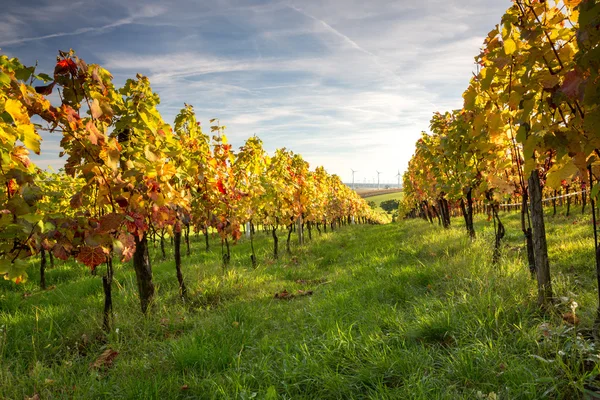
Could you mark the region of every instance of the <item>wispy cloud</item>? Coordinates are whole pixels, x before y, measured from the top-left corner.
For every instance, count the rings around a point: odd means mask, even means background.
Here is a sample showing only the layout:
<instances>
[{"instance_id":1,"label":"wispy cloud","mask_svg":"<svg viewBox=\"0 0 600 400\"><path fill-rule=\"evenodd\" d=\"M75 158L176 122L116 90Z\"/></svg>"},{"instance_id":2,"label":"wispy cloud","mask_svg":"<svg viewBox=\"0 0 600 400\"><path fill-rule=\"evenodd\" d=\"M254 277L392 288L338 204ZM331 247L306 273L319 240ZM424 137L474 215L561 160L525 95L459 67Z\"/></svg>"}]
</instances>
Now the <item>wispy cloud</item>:
<instances>
[{"instance_id":1,"label":"wispy cloud","mask_svg":"<svg viewBox=\"0 0 600 400\"><path fill-rule=\"evenodd\" d=\"M7 46L26 43L28 42L37 41L68 36L75 36L90 33L99 33L122 26L131 24L141 19L155 17L161 14L165 11L165 8L157 6L146 6L137 12L127 17L101 26L80 28L69 32L60 32L37 36L12 39L12 40L0 41L0 46Z\"/></svg>"},{"instance_id":2,"label":"wispy cloud","mask_svg":"<svg viewBox=\"0 0 600 400\"><path fill-rule=\"evenodd\" d=\"M325 30L331 33L340 38L352 48L360 51L373 57L377 57L374 54L366 50L359 45L353 40L339 31L335 29L325 21L314 16L292 5L288 6L294 10L311 19L315 21L321 25Z\"/></svg>"},{"instance_id":3,"label":"wispy cloud","mask_svg":"<svg viewBox=\"0 0 600 400\"><path fill-rule=\"evenodd\" d=\"M511 1L485 0L423 0L416 2L384 0L305 0L265 0L249 5L237 0L216 0L208 4L191 0L176 0L165 6L143 4L141 0L96 2L81 0L72 11L63 0L46 4L47 13L35 13L27 6L17 6L19 0L7 0L15 3L0 22L0 45L11 51L22 51L34 61L42 56L52 59L57 47L64 43L74 48L88 61L98 62L113 73L117 86L138 72L147 75L161 98L160 110L169 121L186 103L193 104L202 122L217 116L228 128L227 133L233 145L241 145L246 138L256 133L264 140L266 149L286 147L300 153L314 166L322 164L331 172L350 180L350 168L357 169L356 181L373 179L375 169L383 171L382 180L394 181L398 169L404 169L422 129L427 130L432 113L460 107L462 90L467 86L473 66L473 58L487 33L498 21ZM61 29L69 18L81 22L71 30ZM54 152L51 141L46 141L42 152Z\"/></svg>"}]
</instances>

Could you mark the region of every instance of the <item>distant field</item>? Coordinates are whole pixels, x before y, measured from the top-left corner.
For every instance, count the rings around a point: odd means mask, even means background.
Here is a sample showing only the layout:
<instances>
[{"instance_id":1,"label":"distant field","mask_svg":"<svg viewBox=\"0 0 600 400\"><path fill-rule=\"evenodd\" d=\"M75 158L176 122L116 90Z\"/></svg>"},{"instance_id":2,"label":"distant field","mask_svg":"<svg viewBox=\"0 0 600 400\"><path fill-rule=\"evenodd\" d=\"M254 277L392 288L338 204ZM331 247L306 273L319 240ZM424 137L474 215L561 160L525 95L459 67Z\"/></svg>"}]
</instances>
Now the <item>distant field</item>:
<instances>
[{"instance_id":1,"label":"distant field","mask_svg":"<svg viewBox=\"0 0 600 400\"><path fill-rule=\"evenodd\" d=\"M398 200L402 200L403 196L403 192L396 192L394 193L389 193L372 196L368 197L367 201L373 201L379 206L381 202L394 199Z\"/></svg>"},{"instance_id":2,"label":"distant field","mask_svg":"<svg viewBox=\"0 0 600 400\"><path fill-rule=\"evenodd\" d=\"M384 189L380 190L374 189L358 189L356 190L359 195L363 198L368 198L381 195L393 193L398 193L402 191L402 189L392 188L394 189Z\"/></svg>"},{"instance_id":3,"label":"distant field","mask_svg":"<svg viewBox=\"0 0 600 400\"><path fill-rule=\"evenodd\" d=\"M382 212L384 212L384 210L380 206L382 202L389 200L402 200L403 196L403 192L395 192L393 193L387 193L374 196L371 196L365 199L367 201L374 201L378 209Z\"/></svg>"}]
</instances>

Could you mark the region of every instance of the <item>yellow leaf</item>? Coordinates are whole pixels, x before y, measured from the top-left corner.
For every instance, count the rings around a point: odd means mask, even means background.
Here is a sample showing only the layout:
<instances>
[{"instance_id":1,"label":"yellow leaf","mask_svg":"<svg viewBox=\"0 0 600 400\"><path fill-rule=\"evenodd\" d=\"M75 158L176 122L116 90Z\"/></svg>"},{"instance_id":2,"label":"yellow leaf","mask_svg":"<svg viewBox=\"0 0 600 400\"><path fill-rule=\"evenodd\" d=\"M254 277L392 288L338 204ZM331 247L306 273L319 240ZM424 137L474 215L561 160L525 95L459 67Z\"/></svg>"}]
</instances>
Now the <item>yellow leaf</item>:
<instances>
[{"instance_id":1,"label":"yellow leaf","mask_svg":"<svg viewBox=\"0 0 600 400\"><path fill-rule=\"evenodd\" d=\"M576 7L581 1L582 0L564 0L564 4L570 9L572 9Z\"/></svg>"},{"instance_id":2,"label":"yellow leaf","mask_svg":"<svg viewBox=\"0 0 600 400\"><path fill-rule=\"evenodd\" d=\"M521 98L521 94L516 91L513 91L510 96L509 99L509 106L511 110L517 110L519 106Z\"/></svg>"},{"instance_id":3,"label":"yellow leaf","mask_svg":"<svg viewBox=\"0 0 600 400\"><path fill-rule=\"evenodd\" d=\"M34 152L39 155L40 153L40 143L42 139L31 124L20 126L19 130L22 134L21 140L26 147Z\"/></svg>"},{"instance_id":4,"label":"yellow leaf","mask_svg":"<svg viewBox=\"0 0 600 400\"><path fill-rule=\"evenodd\" d=\"M5 111L9 113L15 122L17 126L22 125L29 124L30 122L29 118L27 114L24 106L18 101L11 99L7 99L5 103Z\"/></svg>"},{"instance_id":5,"label":"yellow leaf","mask_svg":"<svg viewBox=\"0 0 600 400\"><path fill-rule=\"evenodd\" d=\"M176 168L173 164L169 163L165 163L162 168L162 173L163 177L167 180L170 180L177 172Z\"/></svg>"},{"instance_id":6,"label":"yellow leaf","mask_svg":"<svg viewBox=\"0 0 600 400\"><path fill-rule=\"evenodd\" d=\"M504 42L504 50L506 54L506 55L510 55L514 53L517 49L517 47L516 43L513 39L509 38L507 38Z\"/></svg>"},{"instance_id":7,"label":"yellow leaf","mask_svg":"<svg viewBox=\"0 0 600 400\"><path fill-rule=\"evenodd\" d=\"M570 15L569 18L572 22L577 23L579 19L579 11L577 10L573 10Z\"/></svg>"},{"instance_id":8,"label":"yellow leaf","mask_svg":"<svg viewBox=\"0 0 600 400\"><path fill-rule=\"evenodd\" d=\"M147 160L151 162L155 162L159 159L158 155L151 150L149 145L146 145L144 149L144 154Z\"/></svg>"},{"instance_id":9,"label":"yellow leaf","mask_svg":"<svg viewBox=\"0 0 600 400\"><path fill-rule=\"evenodd\" d=\"M500 130L504 125L502 118L500 113L494 112L496 113L491 113L491 115L489 115L488 122L488 126L490 130L495 131Z\"/></svg>"}]
</instances>

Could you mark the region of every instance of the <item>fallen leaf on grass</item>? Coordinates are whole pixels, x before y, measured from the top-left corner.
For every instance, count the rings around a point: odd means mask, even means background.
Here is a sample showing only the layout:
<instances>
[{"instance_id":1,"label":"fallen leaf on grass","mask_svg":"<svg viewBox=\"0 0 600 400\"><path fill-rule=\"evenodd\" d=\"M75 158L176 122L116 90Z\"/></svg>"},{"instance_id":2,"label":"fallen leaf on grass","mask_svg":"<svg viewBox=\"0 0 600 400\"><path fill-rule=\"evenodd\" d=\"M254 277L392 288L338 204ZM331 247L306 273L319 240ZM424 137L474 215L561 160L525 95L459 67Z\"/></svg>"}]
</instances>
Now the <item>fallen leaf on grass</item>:
<instances>
[{"instance_id":1,"label":"fallen leaf on grass","mask_svg":"<svg viewBox=\"0 0 600 400\"><path fill-rule=\"evenodd\" d=\"M25 400L40 400L40 398L39 394L35 393L34 395L30 397L26 396L25 395Z\"/></svg>"},{"instance_id":2,"label":"fallen leaf on grass","mask_svg":"<svg viewBox=\"0 0 600 400\"><path fill-rule=\"evenodd\" d=\"M111 349L106 349L100 356L96 361L90 364L91 369L99 369L108 368L112 366L115 358L120 354L116 351Z\"/></svg>"},{"instance_id":3,"label":"fallen leaf on grass","mask_svg":"<svg viewBox=\"0 0 600 400\"><path fill-rule=\"evenodd\" d=\"M303 285L318 285L331 283L331 281L328 281L324 279L315 279L311 280L299 279L295 281L295 283Z\"/></svg>"},{"instance_id":4,"label":"fallen leaf on grass","mask_svg":"<svg viewBox=\"0 0 600 400\"><path fill-rule=\"evenodd\" d=\"M173 339L179 337L183 332L184 331L177 329L179 330L177 330L170 332L165 332L163 335L165 339Z\"/></svg>"},{"instance_id":5,"label":"fallen leaf on grass","mask_svg":"<svg viewBox=\"0 0 600 400\"><path fill-rule=\"evenodd\" d=\"M182 386L181 385L181 389L182 391L189 390L189 386L187 384Z\"/></svg>"},{"instance_id":6,"label":"fallen leaf on grass","mask_svg":"<svg viewBox=\"0 0 600 400\"><path fill-rule=\"evenodd\" d=\"M282 299L286 300L291 299L295 297L308 296L313 294L312 290L305 291L301 290L298 290L296 294L290 293L286 290L283 291L279 293L276 293L274 297L278 299Z\"/></svg>"},{"instance_id":7,"label":"fallen leaf on grass","mask_svg":"<svg viewBox=\"0 0 600 400\"><path fill-rule=\"evenodd\" d=\"M274 297L276 298L283 299L290 298L292 295L288 292L285 290L279 293L276 293Z\"/></svg>"},{"instance_id":8,"label":"fallen leaf on grass","mask_svg":"<svg viewBox=\"0 0 600 400\"><path fill-rule=\"evenodd\" d=\"M569 324L574 325L578 325L580 321L578 316L575 314L571 312L568 312L562 315L563 320Z\"/></svg>"}]
</instances>

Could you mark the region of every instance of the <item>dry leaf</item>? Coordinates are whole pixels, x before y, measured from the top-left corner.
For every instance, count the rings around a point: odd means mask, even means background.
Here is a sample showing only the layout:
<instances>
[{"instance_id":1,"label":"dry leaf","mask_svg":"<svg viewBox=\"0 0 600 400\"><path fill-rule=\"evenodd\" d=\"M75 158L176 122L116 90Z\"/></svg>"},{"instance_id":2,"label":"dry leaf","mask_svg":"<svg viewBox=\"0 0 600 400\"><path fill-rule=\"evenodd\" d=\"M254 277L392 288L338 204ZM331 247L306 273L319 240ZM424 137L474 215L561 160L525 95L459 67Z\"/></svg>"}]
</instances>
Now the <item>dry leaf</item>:
<instances>
[{"instance_id":1,"label":"dry leaf","mask_svg":"<svg viewBox=\"0 0 600 400\"><path fill-rule=\"evenodd\" d=\"M562 315L563 320L569 324L574 325L578 325L580 321L578 316L575 314L571 312L568 312Z\"/></svg>"},{"instance_id":2,"label":"dry leaf","mask_svg":"<svg viewBox=\"0 0 600 400\"><path fill-rule=\"evenodd\" d=\"M106 349L100 356L96 361L90 364L91 369L101 369L111 367L115 358L116 358L119 353L117 351L110 349Z\"/></svg>"}]
</instances>

